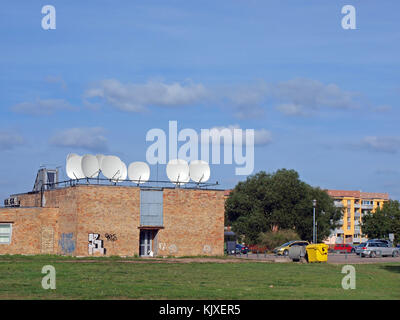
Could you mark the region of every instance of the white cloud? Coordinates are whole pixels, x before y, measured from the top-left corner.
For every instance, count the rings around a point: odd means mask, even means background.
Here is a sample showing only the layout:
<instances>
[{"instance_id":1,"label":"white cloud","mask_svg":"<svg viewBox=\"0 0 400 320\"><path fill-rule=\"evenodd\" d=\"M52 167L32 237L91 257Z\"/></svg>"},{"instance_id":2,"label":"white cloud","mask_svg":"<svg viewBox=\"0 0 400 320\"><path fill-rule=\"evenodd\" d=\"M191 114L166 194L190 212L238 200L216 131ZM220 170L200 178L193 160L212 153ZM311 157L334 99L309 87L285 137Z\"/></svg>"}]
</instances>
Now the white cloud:
<instances>
[{"instance_id":1,"label":"white cloud","mask_svg":"<svg viewBox=\"0 0 400 320\"><path fill-rule=\"evenodd\" d=\"M14 112L23 114L38 115L50 115L58 111L67 110L71 111L77 109L72 106L66 101L62 99L46 99L44 100L38 99L34 102L23 102L15 105L10 109Z\"/></svg>"},{"instance_id":2,"label":"white cloud","mask_svg":"<svg viewBox=\"0 0 400 320\"><path fill-rule=\"evenodd\" d=\"M151 106L169 106L169 107L190 105L197 102L206 96L206 90L203 85L191 83L181 84L176 82L169 84L158 81L150 81L144 84L134 84L130 83L124 84L114 79L102 80L98 85L86 90L84 95L86 99L94 98L98 98L118 109L126 111L139 112L144 110Z\"/></svg>"},{"instance_id":3,"label":"white cloud","mask_svg":"<svg viewBox=\"0 0 400 320\"><path fill-rule=\"evenodd\" d=\"M107 140L104 135L105 130L100 127L93 127L91 128L71 128L57 133L50 141L51 144L55 146L61 147L76 148L89 150L94 151L105 151L108 149L107 144Z\"/></svg>"},{"instance_id":4,"label":"white cloud","mask_svg":"<svg viewBox=\"0 0 400 320\"><path fill-rule=\"evenodd\" d=\"M306 116L307 114L306 110L304 110L304 107L300 105L291 103L286 103L288 104L282 104L277 106L276 109L281 112L285 115L290 116Z\"/></svg>"},{"instance_id":5,"label":"white cloud","mask_svg":"<svg viewBox=\"0 0 400 320\"><path fill-rule=\"evenodd\" d=\"M380 106L373 107L372 110L373 112L380 113L387 113L391 111L392 111L392 107L388 105L378 105Z\"/></svg>"},{"instance_id":6,"label":"white cloud","mask_svg":"<svg viewBox=\"0 0 400 320\"><path fill-rule=\"evenodd\" d=\"M10 150L14 148L23 144L24 144L24 139L19 134L12 132L4 131L0 131L0 150L4 151L6 150Z\"/></svg>"},{"instance_id":7,"label":"white cloud","mask_svg":"<svg viewBox=\"0 0 400 320\"><path fill-rule=\"evenodd\" d=\"M47 76L45 79L45 80L47 83L58 84L60 85L62 89L66 90L67 89L67 85L65 81L59 76Z\"/></svg>"},{"instance_id":8,"label":"white cloud","mask_svg":"<svg viewBox=\"0 0 400 320\"><path fill-rule=\"evenodd\" d=\"M183 83L176 82L166 83L158 80L149 81L145 83L122 83L114 79L103 80L94 85L85 92L86 104L98 108L98 102L106 103L115 108L126 111L135 112L141 112L152 106L171 107L200 104L221 107L238 119L258 119L264 116L268 106L275 106L276 110L287 116L312 116L323 110L352 110L361 108L361 93L344 90L335 84L325 84L319 81L310 79L297 78L277 83L268 83L264 81L259 81L247 84L206 86L200 83L187 82ZM378 106L377 111L382 111L388 109L388 105L383 108Z\"/></svg>"},{"instance_id":9,"label":"white cloud","mask_svg":"<svg viewBox=\"0 0 400 320\"><path fill-rule=\"evenodd\" d=\"M360 103L356 98L360 96L358 93L342 90L335 84L328 84L326 85L318 81L309 79L301 79L299 78L279 83L273 86L273 96L280 102L277 107L278 110L286 115L293 116L297 116L312 115L322 108L349 110L360 108Z\"/></svg>"},{"instance_id":10,"label":"white cloud","mask_svg":"<svg viewBox=\"0 0 400 320\"><path fill-rule=\"evenodd\" d=\"M255 129L254 132L254 145L257 146L261 146L266 145L272 142L272 136L271 132L265 129ZM233 135L234 129L241 129L239 125L228 125L230 126L222 127L224 126L218 127L214 127L209 130L217 129L220 132L225 129L228 129L231 133L233 138ZM246 144L246 129L242 129L242 144ZM210 131L211 135L212 137L213 135L213 131Z\"/></svg>"},{"instance_id":11,"label":"white cloud","mask_svg":"<svg viewBox=\"0 0 400 320\"><path fill-rule=\"evenodd\" d=\"M381 152L394 153L400 151L400 137L386 137L368 136L363 139L360 144L363 147L365 147L373 151Z\"/></svg>"}]
</instances>

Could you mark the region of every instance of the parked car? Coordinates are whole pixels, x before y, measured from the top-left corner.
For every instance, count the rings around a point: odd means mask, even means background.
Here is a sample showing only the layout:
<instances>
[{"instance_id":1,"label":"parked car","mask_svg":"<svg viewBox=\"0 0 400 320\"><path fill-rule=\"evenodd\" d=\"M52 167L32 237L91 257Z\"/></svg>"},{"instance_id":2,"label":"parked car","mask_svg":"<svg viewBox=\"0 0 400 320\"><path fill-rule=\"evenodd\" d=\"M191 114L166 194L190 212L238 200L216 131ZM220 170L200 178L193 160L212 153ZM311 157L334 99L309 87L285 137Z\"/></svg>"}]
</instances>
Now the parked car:
<instances>
[{"instance_id":1,"label":"parked car","mask_svg":"<svg viewBox=\"0 0 400 320\"><path fill-rule=\"evenodd\" d=\"M294 240L283 244L280 246L274 249L273 252L278 255L288 256L289 252L290 247L295 246L305 246L309 245L309 243L308 241L298 240Z\"/></svg>"},{"instance_id":2,"label":"parked car","mask_svg":"<svg viewBox=\"0 0 400 320\"><path fill-rule=\"evenodd\" d=\"M378 251L382 256L390 256L395 257L399 256L399 249L396 248L392 246L389 246L389 244L382 242L376 242L368 241L370 242L366 242L364 248L363 246L359 256L363 257L375 257L378 255Z\"/></svg>"},{"instance_id":3,"label":"parked car","mask_svg":"<svg viewBox=\"0 0 400 320\"><path fill-rule=\"evenodd\" d=\"M333 249L334 252L344 253L345 252L349 253L353 253L355 252L355 248L349 244L335 244L335 245Z\"/></svg>"},{"instance_id":4,"label":"parked car","mask_svg":"<svg viewBox=\"0 0 400 320\"><path fill-rule=\"evenodd\" d=\"M265 247L267 246L252 245L247 246L249 247L249 251L253 253L261 253L269 251L269 248Z\"/></svg>"},{"instance_id":5,"label":"parked car","mask_svg":"<svg viewBox=\"0 0 400 320\"><path fill-rule=\"evenodd\" d=\"M360 254L363 249L362 248L366 246L366 242L362 243L356 246L355 248L355 252L357 255L361 255Z\"/></svg>"},{"instance_id":6,"label":"parked car","mask_svg":"<svg viewBox=\"0 0 400 320\"><path fill-rule=\"evenodd\" d=\"M393 243L391 241L383 239L370 239L366 241L368 242L366 243L371 242L378 242L387 244L389 247L393 247Z\"/></svg>"},{"instance_id":7,"label":"parked car","mask_svg":"<svg viewBox=\"0 0 400 320\"><path fill-rule=\"evenodd\" d=\"M240 244L236 244L236 253L238 254L242 253L240 254L247 254L249 252L249 248L247 246Z\"/></svg>"}]
</instances>

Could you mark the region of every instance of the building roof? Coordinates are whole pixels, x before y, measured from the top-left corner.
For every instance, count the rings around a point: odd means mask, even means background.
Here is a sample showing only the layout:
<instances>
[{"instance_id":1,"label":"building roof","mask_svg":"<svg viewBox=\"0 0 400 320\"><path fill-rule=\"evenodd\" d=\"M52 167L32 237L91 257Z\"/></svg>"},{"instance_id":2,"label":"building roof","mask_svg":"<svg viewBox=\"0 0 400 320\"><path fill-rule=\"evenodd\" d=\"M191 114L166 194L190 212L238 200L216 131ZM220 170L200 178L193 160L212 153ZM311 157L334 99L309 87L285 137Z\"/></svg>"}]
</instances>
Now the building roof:
<instances>
[{"instance_id":1,"label":"building roof","mask_svg":"<svg viewBox=\"0 0 400 320\"><path fill-rule=\"evenodd\" d=\"M229 196L232 191L231 189L226 189L228 190L224 190L224 196Z\"/></svg>"},{"instance_id":2,"label":"building roof","mask_svg":"<svg viewBox=\"0 0 400 320\"><path fill-rule=\"evenodd\" d=\"M363 199L378 199L389 200L389 194L387 193L380 193L364 192L360 191L340 190L326 190L327 193L332 197L351 197Z\"/></svg>"}]
</instances>

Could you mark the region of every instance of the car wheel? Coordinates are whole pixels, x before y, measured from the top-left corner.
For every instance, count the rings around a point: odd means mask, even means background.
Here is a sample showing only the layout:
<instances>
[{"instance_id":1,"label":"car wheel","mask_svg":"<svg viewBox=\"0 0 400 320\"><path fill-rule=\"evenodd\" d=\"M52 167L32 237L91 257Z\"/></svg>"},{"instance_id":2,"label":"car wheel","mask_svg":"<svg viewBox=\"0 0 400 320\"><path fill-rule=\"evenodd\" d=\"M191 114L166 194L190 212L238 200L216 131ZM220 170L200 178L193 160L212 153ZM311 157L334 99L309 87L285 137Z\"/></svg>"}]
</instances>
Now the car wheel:
<instances>
[{"instance_id":1,"label":"car wheel","mask_svg":"<svg viewBox=\"0 0 400 320\"><path fill-rule=\"evenodd\" d=\"M289 253L288 250L284 250L283 253L284 256L288 256Z\"/></svg>"},{"instance_id":2,"label":"car wheel","mask_svg":"<svg viewBox=\"0 0 400 320\"><path fill-rule=\"evenodd\" d=\"M371 257L369 258L375 258L376 257L376 253L373 251L372 251L369 256Z\"/></svg>"}]
</instances>

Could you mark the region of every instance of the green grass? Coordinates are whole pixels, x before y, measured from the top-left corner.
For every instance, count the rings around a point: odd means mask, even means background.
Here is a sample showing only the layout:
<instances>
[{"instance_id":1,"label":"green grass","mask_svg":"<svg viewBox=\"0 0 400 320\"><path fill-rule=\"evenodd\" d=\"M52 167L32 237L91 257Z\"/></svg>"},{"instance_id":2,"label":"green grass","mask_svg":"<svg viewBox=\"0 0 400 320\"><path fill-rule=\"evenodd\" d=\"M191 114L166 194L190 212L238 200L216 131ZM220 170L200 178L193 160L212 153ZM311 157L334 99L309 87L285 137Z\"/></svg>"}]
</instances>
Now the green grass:
<instances>
[{"instance_id":1,"label":"green grass","mask_svg":"<svg viewBox=\"0 0 400 320\"><path fill-rule=\"evenodd\" d=\"M131 263L127 261L141 260L136 258L122 259L118 257L83 259L57 256L0 256L0 299L212 299L380 299L400 299L400 263L354 265L356 269L356 290L344 290L341 286L342 279L345 275L341 273L342 265L324 264L262 263L255 262L237 263ZM52 265L56 268L57 290L44 290L41 286L42 276L41 270L44 265Z\"/></svg>"}]
</instances>

